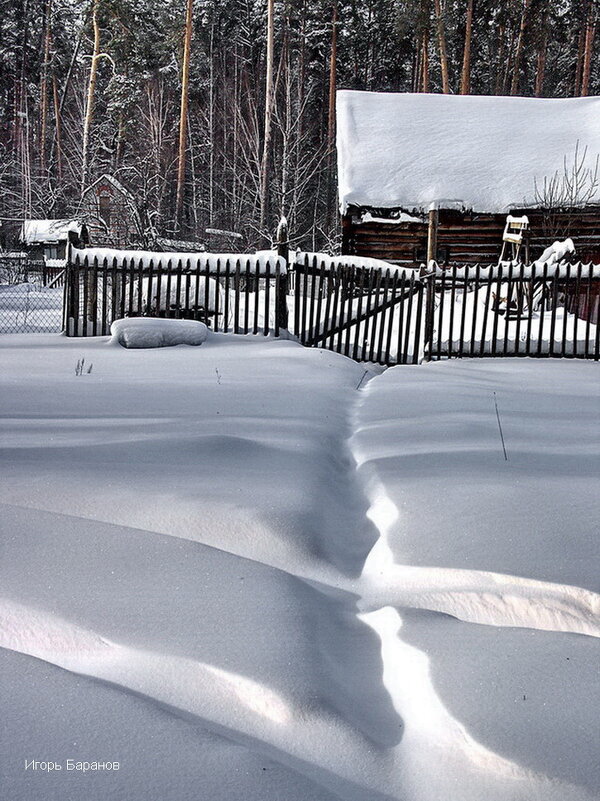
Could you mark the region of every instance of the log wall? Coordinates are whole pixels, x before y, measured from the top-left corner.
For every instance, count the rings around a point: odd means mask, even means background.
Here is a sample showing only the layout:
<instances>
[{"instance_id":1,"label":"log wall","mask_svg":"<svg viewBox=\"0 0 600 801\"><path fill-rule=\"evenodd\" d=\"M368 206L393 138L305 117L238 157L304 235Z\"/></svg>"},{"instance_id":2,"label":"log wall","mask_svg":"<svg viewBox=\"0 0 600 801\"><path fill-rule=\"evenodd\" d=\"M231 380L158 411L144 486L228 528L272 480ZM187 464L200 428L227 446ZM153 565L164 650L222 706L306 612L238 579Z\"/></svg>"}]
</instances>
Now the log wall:
<instances>
[{"instance_id":1,"label":"log wall","mask_svg":"<svg viewBox=\"0 0 600 801\"><path fill-rule=\"evenodd\" d=\"M358 222L362 210L354 209L342 218L342 254L347 255L367 256L393 262L417 264L426 260L427 240L427 223L406 223ZM440 209L438 235L438 262L443 263L492 263L497 261L501 253L502 239L506 218L506 214L479 214ZM510 213L516 215L526 214L530 222L530 260L538 258L546 247L556 239L573 238L579 260L600 262L600 205L582 209L551 212L539 209L513 209Z\"/></svg>"}]
</instances>

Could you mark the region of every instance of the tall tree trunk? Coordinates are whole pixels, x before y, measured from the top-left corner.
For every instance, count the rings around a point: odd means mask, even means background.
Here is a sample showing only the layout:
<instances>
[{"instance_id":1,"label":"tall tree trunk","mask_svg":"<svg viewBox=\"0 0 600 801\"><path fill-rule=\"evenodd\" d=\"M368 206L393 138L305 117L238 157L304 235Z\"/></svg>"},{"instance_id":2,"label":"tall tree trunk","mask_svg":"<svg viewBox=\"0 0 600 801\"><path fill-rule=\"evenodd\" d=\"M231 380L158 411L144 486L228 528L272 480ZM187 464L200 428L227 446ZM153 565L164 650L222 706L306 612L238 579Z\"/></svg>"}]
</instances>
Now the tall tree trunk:
<instances>
[{"instance_id":1,"label":"tall tree trunk","mask_svg":"<svg viewBox=\"0 0 600 801\"><path fill-rule=\"evenodd\" d=\"M442 87L443 93L448 94L450 91L448 61L446 44L446 40L441 0L434 0L437 32L440 60Z\"/></svg>"},{"instance_id":2,"label":"tall tree trunk","mask_svg":"<svg viewBox=\"0 0 600 801\"><path fill-rule=\"evenodd\" d=\"M45 12L45 26L43 52L43 59L40 84L40 111L39 156L40 172L43 174L46 170L46 139L48 108L48 69L50 58L51 26L52 14L52 0L47 0Z\"/></svg>"},{"instance_id":3,"label":"tall tree trunk","mask_svg":"<svg viewBox=\"0 0 600 801\"><path fill-rule=\"evenodd\" d=\"M577 39L577 53L575 71L574 81L573 96L580 96L581 89L582 69L585 45L585 35L583 29L580 29Z\"/></svg>"},{"instance_id":4,"label":"tall tree trunk","mask_svg":"<svg viewBox=\"0 0 600 801\"><path fill-rule=\"evenodd\" d=\"M269 159L271 147L273 110L274 100L273 80L274 58L274 0L267 0L267 39L266 62L265 105L264 133L263 148L260 173L260 227L264 230L267 224L268 204L268 179Z\"/></svg>"},{"instance_id":5,"label":"tall tree trunk","mask_svg":"<svg viewBox=\"0 0 600 801\"><path fill-rule=\"evenodd\" d=\"M31 175L28 104L27 91L27 53L31 7L27 0L22 4L22 37L20 43L20 61L17 78L15 83L14 132L15 159L19 166L20 188L20 201L21 207L19 212L26 216L31 216L31 204L32 200L31 185Z\"/></svg>"},{"instance_id":6,"label":"tall tree trunk","mask_svg":"<svg viewBox=\"0 0 600 801\"><path fill-rule=\"evenodd\" d=\"M531 0L523 0L523 5L514 61L514 67L511 84L510 93L512 96L517 95L519 88L520 75L522 55L526 28L528 11L531 4Z\"/></svg>"},{"instance_id":7,"label":"tall tree trunk","mask_svg":"<svg viewBox=\"0 0 600 801\"><path fill-rule=\"evenodd\" d=\"M589 88L594 41L595 37L597 20L596 15L596 10L594 4L589 3L584 41L584 49L580 96L587 96L589 93Z\"/></svg>"},{"instance_id":8,"label":"tall tree trunk","mask_svg":"<svg viewBox=\"0 0 600 801\"><path fill-rule=\"evenodd\" d=\"M334 0L332 8L332 23L331 46L329 76L329 97L328 120L328 134L327 139L329 152L332 153L335 145L335 127L336 121L335 110L336 96L337 54L337 0Z\"/></svg>"},{"instance_id":9,"label":"tall tree trunk","mask_svg":"<svg viewBox=\"0 0 600 801\"><path fill-rule=\"evenodd\" d=\"M176 225L180 230L182 222L185 188L187 140L188 99L189 93L189 71L193 15L193 0L187 0L182 71L181 104L180 109L179 132L178 163L176 199Z\"/></svg>"},{"instance_id":10,"label":"tall tree trunk","mask_svg":"<svg viewBox=\"0 0 600 801\"><path fill-rule=\"evenodd\" d=\"M548 7L544 6L540 22L541 27L540 38L538 45L534 93L536 97L541 97L543 94L545 74L548 33Z\"/></svg>"},{"instance_id":11,"label":"tall tree trunk","mask_svg":"<svg viewBox=\"0 0 600 801\"><path fill-rule=\"evenodd\" d=\"M460 88L460 94L470 94L471 66L471 47L474 9L474 0L468 0L466 16L465 36L462 68Z\"/></svg>"},{"instance_id":12,"label":"tall tree trunk","mask_svg":"<svg viewBox=\"0 0 600 801\"><path fill-rule=\"evenodd\" d=\"M421 91L426 94L430 91L429 68L429 34L428 29L423 30L422 47L422 74Z\"/></svg>"},{"instance_id":13,"label":"tall tree trunk","mask_svg":"<svg viewBox=\"0 0 600 801\"><path fill-rule=\"evenodd\" d=\"M215 100L215 89L214 85L215 81L214 68L214 10L211 22L209 45L209 151L209 227L213 226L215 210L214 188L215 180L215 116L214 112Z\"/></svg>"},{"instance_id":14,"label":"tall tree trunk","mask_svg":"<svg viewBox=\"0 0 600 801\"><path fill-rule=\"evenodd\" d=\"M335 149L336 113L337 61L337 0L333 1L332 8L332 22L331 45L329 72L329 105L327 141L329 166L327 201L327 216L329 225L333 226L336 217L335 200Z\"/></svg>"},{"instance_id":15,"label":"tall tree trunk","mask_svg":"<svg viewBox=\"0 0 600 801\"><path fill-rule=\"evenodd\" d=\"M420 0L419 9L419 13L416 28L416 35L418 43L419 59L416 91L426 93L430 92L429 57L429 33L431 18L431 0Z\"/></svg>"},{"instance_id":16,"label":"tall tree trunk","mask_svg":"<svg viewBox=\"0 0 600 801\"><path fill-rule=\"evenodd\" d=\"M56 150L56 156L57 174L59 181L62 181L62 133L60 108L58 96L58 87L56 75L53 71L52 78L53 100L55 124Z\"/></svg>"},{"instance_id":17,"label":"tall tree trunk","mask_svg":"<svg viewBox=\"0 0 600 801\"><path fill-rule=\"evenodd\" d=\"M97 72L100 50L100 29L98 17L99 5L99 0L93 0L92 20L94 39L93 51L91 63L83 130L82 151L81 194L82 196L87 185L89 164L89 141L91 128L93 120L93 113Z\"/></svg>"}]
</instances>

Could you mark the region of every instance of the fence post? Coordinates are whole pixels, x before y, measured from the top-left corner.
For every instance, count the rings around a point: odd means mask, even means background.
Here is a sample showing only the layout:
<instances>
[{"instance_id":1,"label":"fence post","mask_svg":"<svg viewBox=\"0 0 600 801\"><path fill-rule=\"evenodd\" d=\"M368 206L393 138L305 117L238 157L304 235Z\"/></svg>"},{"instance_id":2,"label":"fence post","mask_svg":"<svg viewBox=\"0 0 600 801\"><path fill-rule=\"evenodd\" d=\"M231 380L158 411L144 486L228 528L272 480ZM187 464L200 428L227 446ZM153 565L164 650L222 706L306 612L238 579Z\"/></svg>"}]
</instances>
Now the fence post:
<instances>
[{"instance_id":1,"label":"fence post","mask_svg":"<svg viewBox=\"0 0 600 801\"><path fill-rule=\"evenodd\" d=\"M435 272L430 275L426 272L424 276L425 283L425 318L423 348L425 361L431 361L432 357L433 345L434 317L435 301L435 283L436 277ZM435 271L437 263L429 261L427 270L432 269Z\"/></svg>"},{"instance_id":2,"label":"fence post","mask_svg":"<svg viewBox=\"0 0 600 801\"><path fill-rule=\"evenodd\" d=\"M68 336L70 335L69 328L69 319L72 315L71 312L73 296L72 283L73 279L72 260L72 245L69 240L66 245L65 260L65 264L63 296L63 304L62 327L63 332Z\"/></svg>"},{"instance_id":3,"label":"fence post","mask_svg":"<svg viewBox=\"0 0 600 801\"><path fill-rule=\"evenodd\" d=\"M277 229L277 255L285 260L285 274L281 274L276 297L276 314L279 329L288 329L288 318L287 297L289 290L289 241L288 224L286 218L282 216Z\"/></svg>"}]
</instances>

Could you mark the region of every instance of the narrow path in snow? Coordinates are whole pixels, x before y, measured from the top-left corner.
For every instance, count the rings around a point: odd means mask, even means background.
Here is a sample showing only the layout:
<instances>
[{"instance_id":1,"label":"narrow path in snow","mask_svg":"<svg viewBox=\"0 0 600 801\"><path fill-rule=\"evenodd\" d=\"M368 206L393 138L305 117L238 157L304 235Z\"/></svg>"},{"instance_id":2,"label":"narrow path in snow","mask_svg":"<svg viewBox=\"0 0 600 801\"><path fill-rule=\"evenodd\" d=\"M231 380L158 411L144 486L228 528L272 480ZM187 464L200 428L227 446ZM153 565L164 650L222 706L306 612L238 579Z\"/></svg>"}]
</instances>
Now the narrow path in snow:
<instances>
[{"instance_id":1,"label":"narrow path in snow","mask_svg":"<svg viewBox=\"0 0 600 801\"><path fill-rule=\"evenodd\" d=\"M359 595L359 618L376 632L380 638L384 682L396 710L404 721L405 731L401 748L413 757L404 763L404 786L410 798L436 801L448 794L447 777L438 769L441 763L450 774L461 776L460 799L480 799L484 784L491 798L539 798L563 794L564 798L586 797L585 789L556 784L550 776L534 771L481 745L446 707L435 686L428 654L403 639L403 609L419 609L446 614L466 622L490 626L517 627L539 631L585 634L600 638L600 595L581 588L485 571L403 565L397 563L389 543L389 534L400 513L373 466L363 458L352 434L348 442L356 463L357 476L370 505L366 515L379 531L379 539L367 557L356 590ZM360 413L376 378L372 379L359 390L357 399L351 410L351 428L353 432L360 428ZM423 775L429 776L429 787L423 788ZM477 661L477 653L471 653L465 658Z\"/></svg>"}]
</instances>

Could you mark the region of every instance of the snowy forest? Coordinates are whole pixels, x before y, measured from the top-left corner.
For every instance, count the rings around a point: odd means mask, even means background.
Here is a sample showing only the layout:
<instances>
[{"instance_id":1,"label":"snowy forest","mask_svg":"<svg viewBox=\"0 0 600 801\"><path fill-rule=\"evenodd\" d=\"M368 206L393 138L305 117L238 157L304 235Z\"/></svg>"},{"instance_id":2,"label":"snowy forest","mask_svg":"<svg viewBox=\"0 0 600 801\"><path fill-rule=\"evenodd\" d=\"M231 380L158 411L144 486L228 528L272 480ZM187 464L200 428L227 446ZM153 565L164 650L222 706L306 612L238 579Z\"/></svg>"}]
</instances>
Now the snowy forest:
<instances>
[{"instance_id":1,"label":"snowy forest","mask_svg":"<svg viewBox=\"0 0 600 801\"><path fill-rule=\"evenodd\" d=\"M338 239L335 150L335 88L559 97L595 94L600 90L600 70L594 49L599 13L595 0L291 0L1 0L0 21L0 219L76 217L83 190L107 171L134 195L142 225L137 246L149 246L155 234L201 242L207 228L237 232L240 249L269 246L280 215L287 215L294 243L312 249L334 248Z\"/></svg>"}]
</instances>

